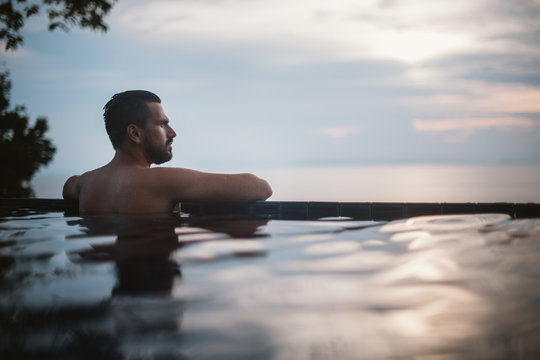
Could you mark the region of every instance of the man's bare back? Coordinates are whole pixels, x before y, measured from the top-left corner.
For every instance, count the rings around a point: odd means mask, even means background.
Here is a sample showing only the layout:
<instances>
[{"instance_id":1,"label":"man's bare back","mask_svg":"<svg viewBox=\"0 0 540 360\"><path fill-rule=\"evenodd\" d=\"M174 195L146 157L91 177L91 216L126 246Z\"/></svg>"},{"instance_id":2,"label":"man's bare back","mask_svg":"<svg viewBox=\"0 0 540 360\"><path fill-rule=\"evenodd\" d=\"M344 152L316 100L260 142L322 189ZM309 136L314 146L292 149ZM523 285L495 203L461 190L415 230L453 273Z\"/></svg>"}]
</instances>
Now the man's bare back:
<instances>
[{"instance_id":1,"label":"man's bare back","mask_svg":"<svg viewBox=\"0 0 540 360\"><path fill-rule=\"evenodd\" d=\"M100 168L87 172L80 176L72 176L66 181L63 191L64 198L79 201L79 210L83 212L146 213L171 212L180 201L225 201L248 202L267 199L273 193L267 182L251 174L219 174L203 172L183 168L149 167L153 163L161 163L169 160L172 156L172 142L176 134L171 127L160 103L152 100L145 100L146 92L131 94L127 92L116 95L136 96L141 95L147 111L143 124L128 124L123 135L118 135L118 130L109 130L110 124L107 129L116 149L116 154L110 163ZM116 99L122 107L127 100L120 97ZM107 107L115 98L105 106L107 115Z\"/></svg>"}]
</instances>

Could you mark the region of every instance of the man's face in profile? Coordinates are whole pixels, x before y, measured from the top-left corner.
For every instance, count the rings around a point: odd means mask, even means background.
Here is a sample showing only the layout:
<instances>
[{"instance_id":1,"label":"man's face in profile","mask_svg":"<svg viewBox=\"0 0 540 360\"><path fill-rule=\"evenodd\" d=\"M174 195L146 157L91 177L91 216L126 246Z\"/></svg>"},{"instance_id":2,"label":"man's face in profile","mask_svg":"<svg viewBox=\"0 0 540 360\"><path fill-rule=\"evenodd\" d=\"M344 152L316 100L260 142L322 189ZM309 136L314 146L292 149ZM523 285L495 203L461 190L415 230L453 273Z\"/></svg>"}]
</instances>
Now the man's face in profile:
<instances>
[{"instance_id":1,"label":"man's face in profile","mask_svg":"<svg viewBox=\"0 0 540 360\"><path fill-rule=\"evenodd\" d=\"M150 111L150 115L144 129L145 138L144 143L145 150L151 159L153 163L160 164L170 160L172 157L172 146L173 138L177 135L169 125L169 120L164 111L160 103L148 103L147 105Z\"/></svg>"}]
</instances>

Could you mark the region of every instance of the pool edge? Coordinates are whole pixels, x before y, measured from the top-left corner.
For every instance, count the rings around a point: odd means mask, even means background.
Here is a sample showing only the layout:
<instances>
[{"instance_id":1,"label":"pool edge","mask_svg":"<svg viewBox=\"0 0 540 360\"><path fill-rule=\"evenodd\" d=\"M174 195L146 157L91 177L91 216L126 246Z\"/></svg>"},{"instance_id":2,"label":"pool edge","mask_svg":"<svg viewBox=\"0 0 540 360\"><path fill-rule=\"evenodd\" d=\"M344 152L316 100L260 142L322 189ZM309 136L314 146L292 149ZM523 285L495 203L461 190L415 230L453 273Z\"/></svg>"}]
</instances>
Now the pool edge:
<instances>
[{"instance_id":1,"label":"pool edge","mask_svg":"<svg viewBox=\"0 0 540 360\"><path fill-rule=\"evenodd\" d=\"M182 203L182 211L193 216L218 215L241 215L271 219L310 220L345 217L360 220L388 221L418 216L434 215L493 213L503 213L515 218L540 218L540 204L534 203L514 203L504 202L482 203L452 203L420 202L333 202L311 201L258 201L253 203L215 203L195 202ZM78 215L78 202L59 199L33 198L2 198L0 202L0 210L5 211L25 210L34 211L58 211L73 215Z\"/></svg>"}]
</instances>

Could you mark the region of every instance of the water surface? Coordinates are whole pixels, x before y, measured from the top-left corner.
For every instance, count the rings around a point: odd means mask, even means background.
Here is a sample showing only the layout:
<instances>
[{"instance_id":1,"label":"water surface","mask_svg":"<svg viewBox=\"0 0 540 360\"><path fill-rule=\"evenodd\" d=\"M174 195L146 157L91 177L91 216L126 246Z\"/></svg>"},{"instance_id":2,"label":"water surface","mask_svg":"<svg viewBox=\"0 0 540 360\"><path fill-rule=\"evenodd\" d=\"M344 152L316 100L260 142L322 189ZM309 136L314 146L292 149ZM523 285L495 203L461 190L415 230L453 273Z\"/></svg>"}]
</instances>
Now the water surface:
<instances>
[{"instance_id":1,"label":"water surface","mask_svg":"<svg viewBox=\"0 0 540 360\"><path fill-rule=\"evenodd\" d=\"M0 358L254 359L404 359L415 358L442 359L536 359L540 354L540 219L513 220L500 214L429 216L389 222L355 221L343 218L314 221L299 221L206 217L68 217L61 213L21 213L4 216L0 221Z\"/></svg>"}]
</instances>

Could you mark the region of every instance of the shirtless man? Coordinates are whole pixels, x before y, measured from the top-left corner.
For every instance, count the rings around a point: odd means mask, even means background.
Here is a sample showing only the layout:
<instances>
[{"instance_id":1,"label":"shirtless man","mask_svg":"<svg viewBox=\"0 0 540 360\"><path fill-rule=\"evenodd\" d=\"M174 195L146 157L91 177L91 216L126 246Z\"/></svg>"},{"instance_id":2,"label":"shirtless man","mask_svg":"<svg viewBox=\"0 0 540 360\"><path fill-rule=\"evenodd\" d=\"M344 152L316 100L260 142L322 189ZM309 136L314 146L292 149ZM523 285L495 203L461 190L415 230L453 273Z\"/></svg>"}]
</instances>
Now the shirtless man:
<instances>
[{"instance_id":1,"label":"shirtless man","mask_svg":"<svg viewBox=\"0 0 540 360\"><path fill-rule=\"evenodd\" d=\"M267 182L251 174L220 174L203 172L181 168L156 167L150 168L151 164L160 164L172 159L172 142L176 136L162 107L160 98L151 92L138 90L115 94L103 109L106 129L116 153L111 162L100 168L69 178L64 185L63 192L64 199L79 200L79 211L84 212L143 213L172 212L180 201L217 201L248 202L267 199L273 193Z\"/></svg>"}]
</instances>

